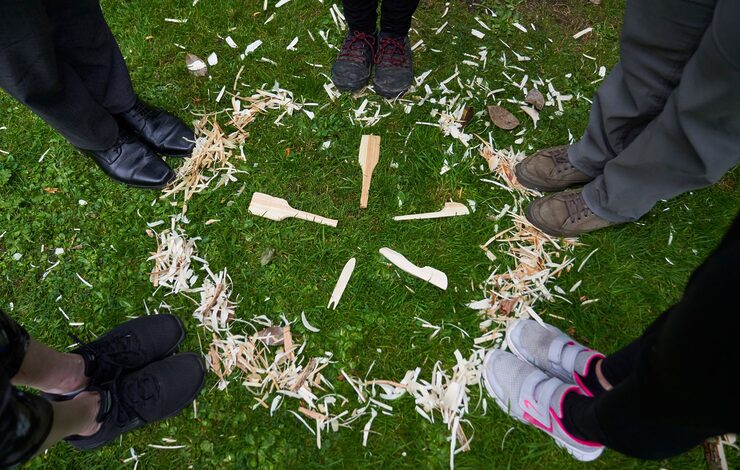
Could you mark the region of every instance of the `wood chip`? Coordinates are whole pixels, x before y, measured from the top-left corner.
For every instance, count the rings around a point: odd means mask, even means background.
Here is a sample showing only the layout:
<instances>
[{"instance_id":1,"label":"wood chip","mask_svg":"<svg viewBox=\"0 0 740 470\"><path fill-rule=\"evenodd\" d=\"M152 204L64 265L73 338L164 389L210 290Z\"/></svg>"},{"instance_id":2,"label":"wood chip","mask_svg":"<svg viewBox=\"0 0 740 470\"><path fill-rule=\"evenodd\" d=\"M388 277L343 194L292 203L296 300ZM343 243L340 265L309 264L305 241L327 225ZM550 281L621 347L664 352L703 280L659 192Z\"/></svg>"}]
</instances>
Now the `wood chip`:
<instances>
[{"instance_id":1,"label":"wood chip","mask_svg":"<svg viewBox=\"0 0 740 470\"><path fill-rule=\"evenodd\" d=\"M537 111L542 110L545 104L545 99L542 93L538 89L534 88L527 93L525 98L525 102L533 106Z\"/></svg>"},{"instance_id":2,"label":"wood chip","mask_svg":"<svg viewBox=\"0 0 740 470\"><path fill-rule=\"evenodd\" d=\"M493 124L502 129L507 130L511 130L519 126L520 122L511 112L500 106L493 105L488 107L489 116Z\"/></svg>"},{"instance_id":3,"label":"wood chip","mask_svg":"<svg viewBox=\"0 0 740 470\"><path fill-rule=\"evenodd\" d=\"M202 77L207 75L208 71L208 68L205 62L197 56L188 52L185 57L185 61L187 69L189 70L191 74Z\"/></svg>"}]
</instances>

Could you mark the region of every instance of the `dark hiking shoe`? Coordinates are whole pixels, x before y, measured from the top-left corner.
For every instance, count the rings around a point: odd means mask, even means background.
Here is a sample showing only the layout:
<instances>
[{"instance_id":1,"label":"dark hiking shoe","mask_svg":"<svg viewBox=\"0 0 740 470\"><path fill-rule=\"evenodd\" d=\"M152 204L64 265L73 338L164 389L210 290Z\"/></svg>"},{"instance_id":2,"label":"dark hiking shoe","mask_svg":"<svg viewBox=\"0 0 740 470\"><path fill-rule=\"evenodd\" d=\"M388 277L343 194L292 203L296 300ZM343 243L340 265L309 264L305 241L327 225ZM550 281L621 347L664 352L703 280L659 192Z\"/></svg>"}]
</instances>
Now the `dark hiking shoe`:
<instances>
[{"instance_id":1,"label":"dark hiking shoe","mask_svg":"<svg viewBox=\"0 0 740 470\"><path fill-rule=\"evenodd\" d=\"M185 334L181 321L175 315L162 314L144 316L125 322L91 343L85 344L77 338L73 338L82 346L71 352L83 356L85 367L85 375L90 378L90 385L99 386L114 379L123 370L135 370L172 354L184 338ZM41 395L52 401L64 401L73 398L77 393L63 395L45 394Z\"/></svg>"},{"instance_id":2,"label":"dark hiking shoe","mask_svg":"<svg viewBox=\"0 0 740 470\"><path fill-rule=\"evenodd\" d=\"M575 237L581 234L619 224L604 219L593 213L586 204L580 190L557 193L546 197L540 198L532 202L527 209L526 214L527 219L535 226L548 235L562 237Z\"/></svg>"},{"instance_id":3,"label":"dark hiking shoe","mask_svg":"<svg viewBox=\"0 0 740 470\"><path fill-rule=\"evenodd\" d=\"M361 89L367 85L369 80L372 65L375 54L376 36L357 31L350 30L346 35L344 42L332 67L332 81L339 90L344 91L353 91Z\"/></svg>"},{"instance_id":4,"label":"dark hiking shoe","mask_svg":"<svg viewBox=\"0 0 740 470\"><path fill-rule=\"evenodd\" d=\"M398 35L381 32L379 38L379 44L375 59L376 67L373 82L376 93L386 98L395 98L403 94L409 89L414 78L413 74L412 53L408 35Z\"/></svg>"},{"instance_id":5,"label":"dark hiking shoe","mask_svg":"<svg viewBox=\"0 0 740 470\"><path fill-rule=\"evenodd\" d=\"M71 436L66 439L71 445L81 450L90 450L103 446L125 433L152 423L175 415L194 400L204 384L206 371L204 362L196 353L183 353L155 362L140 370L124 375L109 383L89 390L100 393L100 410L96 421L102 424L100 430L91 436Z\"/></svg>"},{"instance_id":6,"label":"dark hiking shoe","mask_svg":"<svg viewBox=\"0 0 740 470\"><path fill-rule=\"evenodd\" d=\"M515 167L515 173L519 182L524 186L528 188L543 191L561 191L572 186L584 184L594 179L575 168L570 162L568 156L568 145L541 150L526 158Z\"/></svg>"}]
</instances>

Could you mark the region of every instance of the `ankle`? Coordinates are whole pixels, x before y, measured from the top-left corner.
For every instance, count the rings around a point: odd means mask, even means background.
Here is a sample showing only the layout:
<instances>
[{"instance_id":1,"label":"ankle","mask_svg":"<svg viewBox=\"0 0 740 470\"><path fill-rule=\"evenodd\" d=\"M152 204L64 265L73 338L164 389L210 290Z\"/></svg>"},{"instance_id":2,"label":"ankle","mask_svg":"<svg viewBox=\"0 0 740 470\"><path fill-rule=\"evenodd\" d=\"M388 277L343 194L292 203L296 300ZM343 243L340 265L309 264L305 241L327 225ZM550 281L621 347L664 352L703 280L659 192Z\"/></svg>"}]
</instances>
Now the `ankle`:
<instances>
[{"instance_id":1,"label":"ankle","mask_svg":"<svg viewBox=\"0 0 740 470\"><path fill-rule=\"evenodd\" d=\"M42 390L48 393L63 394L71 394L85 389L89 384L89 378L85 374L85 360L80 354L65 354L65 367L60 368L58 373L59 377L55 377L53 382L50 383L48 387L44 387Z\"/></svg>"},{"instance_id":2,"label":"ankle","mask_svg":"<svg viewBox=\"0 0 740 470\"><path fill-rule=\"evenodd\" d=\"M83 423L84 423L76 434L82 436L89 436L94 434L99 431L101 424L97 419L100 411L101 402L99 393L95 392L82 392L73 399L79 404L84 418Z\"/></svg>"},{"instance_id":3,"label":"ankle","mask_svg":"<svg viewBox=\"0 0 740 470\"><path fill-rule=\"evenodd\" d=\"M613 387L611 383L607 379L604 374L602 370L602 365L603 359L600 359L595 366L595 374L597 378L599 383L604 390L607 391L611 390Z\"/></svg>"}]
</instances>

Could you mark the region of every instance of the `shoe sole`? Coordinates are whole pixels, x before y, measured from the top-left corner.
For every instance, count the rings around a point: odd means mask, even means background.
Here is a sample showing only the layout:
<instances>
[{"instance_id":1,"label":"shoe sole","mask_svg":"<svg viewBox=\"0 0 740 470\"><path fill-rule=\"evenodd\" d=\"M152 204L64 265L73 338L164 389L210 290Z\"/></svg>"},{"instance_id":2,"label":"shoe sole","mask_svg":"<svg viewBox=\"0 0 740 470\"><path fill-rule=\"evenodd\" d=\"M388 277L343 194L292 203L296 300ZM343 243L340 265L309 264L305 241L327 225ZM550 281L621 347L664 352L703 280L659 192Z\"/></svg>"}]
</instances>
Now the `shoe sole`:
<instances>
[{"instance_id":1,"label":"shoe sole","mask_svg":"<svg viewBox=\"0 0 740 470\"><path fill-rule=\"evenodd\" d=\"M484 361L482 377L484 385L489 395L493 399L500 409L513 419L530 427L534 427L531 423L511 414L509 406L503 403L494 392L492 387L489 382L487 375L488 365L489 361L492 356L489 351ZM589 462L598 458L603 453L603 448L597 452L591 453L585 453L575 448L560 438L556 436L543 431L548 436L553 439L557 445L567 451L574 459L584 462Z\"/></svg>"}]
</instances>

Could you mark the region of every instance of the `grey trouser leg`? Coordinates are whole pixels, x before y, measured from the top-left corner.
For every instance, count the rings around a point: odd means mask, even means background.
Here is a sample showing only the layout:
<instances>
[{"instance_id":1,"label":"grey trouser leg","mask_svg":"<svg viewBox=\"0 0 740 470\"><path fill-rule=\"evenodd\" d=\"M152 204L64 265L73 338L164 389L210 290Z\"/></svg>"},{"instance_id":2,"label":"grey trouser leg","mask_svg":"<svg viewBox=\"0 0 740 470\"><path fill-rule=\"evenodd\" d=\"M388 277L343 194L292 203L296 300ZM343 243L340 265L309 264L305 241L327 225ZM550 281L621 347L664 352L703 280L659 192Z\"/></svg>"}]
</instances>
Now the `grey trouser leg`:
<instances>
[{"instance_id":1,"label":"grey trouser leg","mask_svg":"<svg viewBox=\"0 0 740 470\"><path fill-rule=\"evenodd\" d=\"M738 58L735 26L721 21L718 4L726 14L737 15L737 2L709 0L696 1L674 0L645 0L628 2L622 40L622 60L598 91L587 130L582 140L570 147L569 156L574 166L597 178L583 189L586 202L597 215L613 221L634 221L648 211L658 200L673 197L683 192L709 185L738 162L738 133L726 119L718 124L716 107L730 109L740 106L740 97L732 85L738 71L730 57ZM721 46L736 52L717 55L717 48Z\"/></svg>"}]
</instances>

